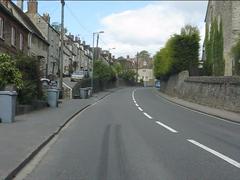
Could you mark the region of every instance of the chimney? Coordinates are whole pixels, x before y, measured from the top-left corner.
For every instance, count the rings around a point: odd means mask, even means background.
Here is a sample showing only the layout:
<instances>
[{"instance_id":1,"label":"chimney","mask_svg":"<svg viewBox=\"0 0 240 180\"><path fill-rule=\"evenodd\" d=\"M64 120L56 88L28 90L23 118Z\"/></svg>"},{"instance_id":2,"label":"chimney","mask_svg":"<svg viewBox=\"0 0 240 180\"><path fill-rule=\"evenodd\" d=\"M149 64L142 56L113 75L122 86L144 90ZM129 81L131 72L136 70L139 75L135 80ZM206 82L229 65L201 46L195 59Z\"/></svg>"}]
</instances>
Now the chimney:
<instances>
[{"instance_id":1,"label":"chimney","mask_svg":"<svg viewBox=\"0 0 240 180\"><path fill-rule=\"evenodd\" d=\"M1 3L7 7L8 7L8 2L11 0L0 0L0 4Z\"/></svg>"},{"instance_id":2,"label":"chimney","mask_svg":"<svg viewBox=\"0 0 240 180\"><path fill-rule=\"evenodd\" d=\"M48 23L50 24L50 17L48 13L44 13L43 15L43 19Z\"/></svg>"},{"instance_id":3,"label":"chimney","mask_svg":"<svg viewBox=\"0 0 240 180\"><path fill-rule=\"evenodd\" d=\"M23 12L23 1L25 0L17 0L17 5Z\"/></svg>"},{"instance_id":4,"label":"chimney","mask_svg":"<svg viewBox=\"0 0 240 180\"><path fill-rule=\"evenodd\" d=\"M38 4L37 0L29 0L28 3L28 13L30 14L34 14L38 13Z\"/></svg>"}]
</instances>

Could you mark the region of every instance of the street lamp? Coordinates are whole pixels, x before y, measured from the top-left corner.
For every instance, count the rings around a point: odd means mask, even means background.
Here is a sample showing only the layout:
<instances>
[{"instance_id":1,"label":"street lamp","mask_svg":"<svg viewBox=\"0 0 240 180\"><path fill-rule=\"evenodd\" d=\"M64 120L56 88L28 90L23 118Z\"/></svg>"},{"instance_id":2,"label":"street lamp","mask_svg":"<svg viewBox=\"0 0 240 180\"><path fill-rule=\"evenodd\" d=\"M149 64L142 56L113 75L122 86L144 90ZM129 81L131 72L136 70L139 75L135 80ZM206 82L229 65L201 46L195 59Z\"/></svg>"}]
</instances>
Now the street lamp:
<instances>
[{"instance_id":1,"label":"street lamp","mask_svg":"<svg viewBox=\"0 0 240 180\"><path fill-rule=\"evenodd\" d=\"M94 66L94 62L95 54L94 56L95 52L95 49L94 44L95 46L94 42L95 44L95 36L97 33L97 46L95 47L98 47L99 35L99 34L104 33L104 31L101 31L97 32L93 32L93 39L92 50L93 48L92 53L92 73L91 82L92 92L94 90L93 81Z\"/></svg>"}]
</instances>

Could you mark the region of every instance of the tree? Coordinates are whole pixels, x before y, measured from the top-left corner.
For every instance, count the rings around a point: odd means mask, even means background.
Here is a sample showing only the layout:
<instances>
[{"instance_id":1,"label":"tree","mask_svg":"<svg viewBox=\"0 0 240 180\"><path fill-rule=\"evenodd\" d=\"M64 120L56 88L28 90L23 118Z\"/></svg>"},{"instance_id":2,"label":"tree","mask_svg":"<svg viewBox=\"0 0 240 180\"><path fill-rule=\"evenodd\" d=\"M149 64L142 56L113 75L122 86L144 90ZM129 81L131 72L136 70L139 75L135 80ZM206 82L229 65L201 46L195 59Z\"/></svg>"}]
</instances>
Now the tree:
<instances>
[{"instance_id":1,"label":"tree","mask_svg":"<svg viewBox=\"0 0 240 180\"><path fill-rule=\"evenodd\" d=\"M203 65L205 75L211 75L220 76L224 75L224 70L225 64L223 54L223 31L222 22L221 18L219 23L216 18L212 19L211 27L210 30L210 34L208 27L206 27L205 46L206 59Z\"/></svg>"},{"instance_id":2,"label":"tree","mask_svg":"<svg viewBox=\"0 0 240 180\"><path fill-rule=\"evenodd\" d=\"M234 74L236 75L240 75L240 38L235 45L235 46L232 47L231 53L233 57L234 61Z\"/></svg>"},{"instance_id":3,"label":"tree","mask_svg":"<svg viewBox=\"0 0 240 180\"><path fill-rule=\"evenodd\" d=\"M158 52L154 57L154 73L157 78L166 77L171 75L172 74L176 74L182 71L187 70L189 71L190 75L193 75L197 74L199 58L200 39L199 30L195 27L188 25L181 29L181 34L175 34L171 37L170 37L165 45L165 47Z\"/></svg>"},{"instance_id":4,"label":"tree","mask_svg":"<svg viewBox=\"0 0 240 180\"><path fill-rule=\"evenodd\" d=\"M148 51L144 50L142 50L139 54L138 52L138 57L139 59L148 60L150 57L150 53Z\"/></svg>"}]
</instances>

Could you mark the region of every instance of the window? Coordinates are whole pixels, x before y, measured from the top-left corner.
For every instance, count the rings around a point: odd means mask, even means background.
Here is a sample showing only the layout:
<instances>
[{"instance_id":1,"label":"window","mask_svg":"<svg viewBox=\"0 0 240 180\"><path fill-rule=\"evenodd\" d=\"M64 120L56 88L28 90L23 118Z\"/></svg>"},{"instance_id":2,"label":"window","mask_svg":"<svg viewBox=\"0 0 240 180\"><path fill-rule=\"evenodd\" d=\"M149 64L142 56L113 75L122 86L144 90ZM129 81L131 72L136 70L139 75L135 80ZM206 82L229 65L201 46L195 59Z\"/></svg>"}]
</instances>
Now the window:
<instances>
[{"instance_id":1,"label":"window","mask_svg":"<svg viewBox=\"0 0 240 180\"><path fill-rule=\"evenodd\" d=\"M16 46L16 30L13 26L11 29L11 45Z\"/></svg>"},{"instance_id":2,"label":"window","mask_svg":"<svg viewBox=\"0 0 240 180\"><path fill-rule=\"evenodd\" d=\"M3 38L4 26L4 22L2 17L0 17L0 38Z\"/></svg>"},{"instance_id":3,"label":"window","mask_svg":"<svg viewBox=\"0 0 240 180\"><path fill-rule=\"evenodd\" d=\"M32 36L30 32L28 35L28 47L31 48L32 44Z\"/></svg>"},{"instance_id":4,"label":"window","mask_svg":"<svg viewBox=\"0 0 240 180\"><path fill-rule=\"evenodd\" d=\"M23 36L21 32L20 35L20 41L19 48L22 52L23 48Z\"/></svg>"}]
</instances>

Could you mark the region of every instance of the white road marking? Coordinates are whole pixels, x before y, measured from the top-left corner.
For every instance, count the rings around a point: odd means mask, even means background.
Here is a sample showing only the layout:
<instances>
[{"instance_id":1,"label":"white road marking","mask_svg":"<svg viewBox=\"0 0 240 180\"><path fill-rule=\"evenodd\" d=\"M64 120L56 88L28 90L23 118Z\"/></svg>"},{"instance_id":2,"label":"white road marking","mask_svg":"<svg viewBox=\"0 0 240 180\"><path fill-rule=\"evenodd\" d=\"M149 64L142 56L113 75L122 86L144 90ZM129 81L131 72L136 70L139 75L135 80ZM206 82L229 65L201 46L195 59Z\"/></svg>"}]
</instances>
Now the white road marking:
<instances>
[{"instance_id":1,"label":"white road marking","mask_svg":"<svg viewBox=\"0 0 240 180\"><path fill-rule=\"evenodd\" d=\"M178 133L179 132L170 127L158 121L155 122L160 125L170 131L174 133Z\"/></svg>"},{"instance_id":2,"label":"white road marking","mask_svg":"<svg viewBox=\"0 0 240 180\"><path fill-rule=\"evenodd\" d=\"M140 106L136 103L134 104L138 107Z\"/></svg>"},{"instance_id":3,"label":"white road marking","mask_svg":"<svg viewBox=\"0 0 240 180\"><path fill-rule=\"evenodd\" d=\"M152 117L145 112L143 114L150 119L154 119Z\"/></svg>"},{"instance_id":4,"label":"white road marking","mask_svg":"<svg viewBox=\"0 0 240 180\"><path fill-rule=\"evenodd\" d=\"M137 108L141 111L142 111L144 110L140 107Z\"/></svg>"},{"instance_id":5,"label":"white road marking","mask_svg":"<svg viewBox=\"0 0 240 180\"><path fill-rule=\"evenodd\" d=\"M209 148L206 146L202 144L201 144L198 142L194 140L190 139L188 139L188 141L197 146L211 153L227 162L238 168L240 168L240 163L226 156L225 155L218 152L210 148Z\"/></svg>"},{"instance_id":6,"label":"white road marking","mask_svg":"<svg viewBox=\"0 0 240 180\"><path fill-rule=\"evenodd\" d=\"M202 112L201 112L197 110L192 109L182 105L178 104L166 99L167 98L164 98L157 94L155 94L156 96L160 98L164 101L174 105L190 111L206 116L213 118L229 123L234 124L240 126L240 123L235 122L227 120L223 118L212 115Z\"/></svg>"}]
</instances>

